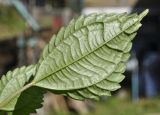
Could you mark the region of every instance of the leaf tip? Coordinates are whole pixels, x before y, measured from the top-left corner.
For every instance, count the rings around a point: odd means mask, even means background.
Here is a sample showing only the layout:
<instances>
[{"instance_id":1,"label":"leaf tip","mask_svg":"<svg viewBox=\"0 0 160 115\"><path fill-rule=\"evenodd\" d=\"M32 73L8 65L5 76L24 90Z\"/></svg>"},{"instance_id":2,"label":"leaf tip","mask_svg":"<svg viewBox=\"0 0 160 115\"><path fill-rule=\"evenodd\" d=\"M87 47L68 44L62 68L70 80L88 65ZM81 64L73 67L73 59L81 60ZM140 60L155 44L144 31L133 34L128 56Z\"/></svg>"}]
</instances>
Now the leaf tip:
<instances>
[{"instance_id":1,"label":"leaf tip","mask_svg":"<svg viewBox=\"0 0 160 115\"><path fill-rule=\"evenodd\" d=\"M144 10L139 16L139 20L141 21L149 12L149 9Z\"/></svg>"}]
</instances>

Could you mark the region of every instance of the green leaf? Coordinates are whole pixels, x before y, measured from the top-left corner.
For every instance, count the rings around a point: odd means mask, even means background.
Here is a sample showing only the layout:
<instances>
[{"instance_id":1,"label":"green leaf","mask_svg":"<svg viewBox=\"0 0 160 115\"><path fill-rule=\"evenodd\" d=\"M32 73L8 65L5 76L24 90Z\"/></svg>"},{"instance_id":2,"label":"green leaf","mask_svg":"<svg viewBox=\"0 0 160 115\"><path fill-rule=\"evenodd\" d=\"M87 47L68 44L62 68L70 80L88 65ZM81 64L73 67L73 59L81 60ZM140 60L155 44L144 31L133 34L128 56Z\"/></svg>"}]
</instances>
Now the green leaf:
<instances>
[{"instance_id":1,"label":"green leaf","mask_svg":"<svg viewBox=\"0 0 160 115\"><path fill-rule=\"evenodd\" d=\"M6 75L2 76L0 83L0 110L11 111L15 109L16 110L12 113L16 115L28 114L38 107L39 107L43 96L44 90L32 86L36 86L45 88L50 89L55 93L66 95L75 99L83 100L87 98L96 99L100 96L105 95L110 96L112 91L116 90L120 87L119 83L124 79L123 73L125 70L125 64L129 57L129 51L131 50L132 44L131 42L136 35L136 31L140 28L141 24L140 22L144 16L148 13L148 9L139 15L136 14L128 15L126 13L118 14L105 14L107 13L99 14L93 14L86 16L80 16L77 20L73 19L67 27L63 27L57 35L53 37L49 44L45 48L39 61L37 65L33 65L26 67L18 68L13 71L9 71ZM33 101L33 105L29 104ZM29 81L33 78L32 82Z\"/></svg>"},{"instance_id":2,"label":"green leaf","mask_svg":"<svg viewBox=\"0 0 160 115\"><path fill-rule=\"evenodd\" d=\"M76 20L72 20L70 24L66 27L63 27L57 35L53 37L51 41L45 48L40 59L38 68L34 79L32 82L33 85L50 89L58 93L66 94L73 98L77 99L92 98L96 98L101 95L110 95L110 91L113 91L120 88L119 82L124 78L122 74L125 69L125 64L129 56L128 52L129 52L132 46L131 40L135 37L136 31L140 28L141 24L140 22L144 16L148 13L148 9L139 15L136 14L128 15L126 13L118 14L93 14L86 16L81 16ZM114 77L118 75L120 78ZM103 93L105 89L105 93Z\"/></svg>"},{"instance_id":3,"label":"green leaf","mask_svg":"<svg viewBox=\"0 0 160 115\"><path fill-rule=\"evenodd\" d=\"M120 63L116 65L118 66L117 67L113 73L100 82L91 86L90 87L77 90L73 90L73 91L66 92L67 96L68 96L75 99L79 100L83 100L87 98L89 99L93 99L98 100L100 96L111 96L111 95L110 91L114 91L120 88L120 87L119 83L126 77L121 73L123 73L125 69L125 65L124 63L128 60L130 55L128 53L124 53L124 56L123 54L122 59ZM123 39L126 37L122 37ZM122 46L123 47L122 45L120 48L120 50Z\"/></svg>"},{"instance_id":4,"label":"green leaf","mask_svg":"<svg viewBox=\"0 0 160 115\"><path fill-rule=\"evenodd\" d=\"M16 104L19 96L20 96L21 91L23 88L25 84L26 83L27 83L32 76L35 75L36 67L35 65L31 65L27 67L24 66L20 68L15 69L14 71L10 71L5 75L3 75L0 81L0 110L7 110L9 111L14 110Z\"/></svg>"},{"instance_id":5,"label":"green leaf","mask_svg":"<svg viewBox=\"0 0 160 115\"><path fill-rule=\"evenodd\" d=\"M15 107L15 110L13 111L13 115L29 115L31 113L36 113L36 109L42 107L43 98L43 94L47 91L46 90L38 87L32 87L28 89L22 93L18 99L17 103Z\"/></svg>"}]
</instances>

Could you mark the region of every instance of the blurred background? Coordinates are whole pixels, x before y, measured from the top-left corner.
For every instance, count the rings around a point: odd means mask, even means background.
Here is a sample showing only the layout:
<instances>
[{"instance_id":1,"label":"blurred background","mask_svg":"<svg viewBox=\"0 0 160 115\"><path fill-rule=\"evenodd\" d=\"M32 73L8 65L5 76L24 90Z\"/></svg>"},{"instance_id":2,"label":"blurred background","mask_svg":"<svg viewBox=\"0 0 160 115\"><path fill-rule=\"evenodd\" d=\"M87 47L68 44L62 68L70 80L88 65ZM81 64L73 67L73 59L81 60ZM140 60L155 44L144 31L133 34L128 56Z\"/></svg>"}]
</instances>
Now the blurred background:
<instances>
[{"instance_id":1,"label":"blurred background","mask_svg":"<svg viewBox=\"0 0 160 115\"><path fill-rule=\"evenodd\" d=\"M77 101L62 96L58 96L49 92L45 95L44 100L43 107L37 110L37 114L30 114L33 115L160 115L160 100L159 96L160 90L160 0L0 0L0 76L8 71L20 66L24 65L28 65L34 63L39 59L40 53L44 47L49 41L53 34L56 34L61 27L67 25L73 17L77 17L82 14L88 14L94 12L118 12L116 13L126 12L130 13L135 12L139 13L148 7L150 9L150 13L143 21L143 27L139 31L134 43L132 50L132 55L127 65L127 69L125 73L126 79L121 83L122 87L120 90L113 93L113 97L102 97L99 102L86 100L85 102Z\"/></svg>"}]
</instances>

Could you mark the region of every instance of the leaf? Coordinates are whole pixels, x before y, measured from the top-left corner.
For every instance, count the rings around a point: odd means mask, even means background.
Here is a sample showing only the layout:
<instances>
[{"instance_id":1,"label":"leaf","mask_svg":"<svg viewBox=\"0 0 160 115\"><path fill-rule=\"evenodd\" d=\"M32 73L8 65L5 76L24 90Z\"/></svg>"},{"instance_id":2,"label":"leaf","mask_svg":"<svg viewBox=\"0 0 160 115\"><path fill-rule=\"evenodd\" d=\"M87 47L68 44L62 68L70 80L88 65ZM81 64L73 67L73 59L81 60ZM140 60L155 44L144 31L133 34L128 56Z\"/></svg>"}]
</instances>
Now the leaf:
<instances>
[{"instance_id":1,"label":"leaf","mask_svg":"<svg viewBox=\"0 0 160 115\"><path fill-rule=\"evenodd\" d=\"M20 92L24 86L26 82L27 83L28 82L31 77L31 76L35 75L36 67L35 65L31 65L27 67L24 66L20 68L15 69L14 71L10 71L5 75L3 75L0 81L0 110L6 110L10 111L15 109L14 108L17 102L18 98L19 97L21 92Z\"/></svg>"},{"instance_id":2,"label":"leaf","mask_svg":"<svg viewBox=\"0 0 160 115\"><path fill-rule=\"evenodd\" d=\"M4 75L0 81L0 110L4 110L11 111L15 109L16 110L12 113L16 115L20 114L27 114L39 106L42 100L43 90L36 89L32 86L36 86L45 88L50 89L55 93L67 95L75 99L83 100L84 98L98 99L99 96L104 95L110 95L110 92L120 88L119 82L120 82L125 78L122 74L125 70L125 64L129 57L129 52L132 46L131 40L135 37L137 31L141 26L140 22L143 18L148 12L147 10L138 15L137 14L127 15L126 13L118 14L93 14L86 16L81 16L76 20L72 20L70 24L66 27L63 27L57 35L58 36L54 36L50 43L45 48L39 61L37 65L30 65L32 66L18 68L13 71L9 71L6 75ZM35 104L31 105L30 102L34 102L35 100ZM34 100L36 94L38 99ZM20 113L22 109L25 113ZM33 78L32 82L29 81Z\"/></svg>"},{"instance_id":3,"label":"leaf","mask_svg":"<svg viewBox=\"0 0 160 115\"><path fill-rule=\"evenodd\" d=\"M98 100L100 96L111 96L111 95L110 91L114 91L120 88L120 87L119 83L126 77L121 73L123 73L125 69L125 65L124 63L128 60L130 55L128 53L124 53L124 56L123 54L122 59L120 63L116 65L118 66L117 67L113 73L100 82L87 88L79 89L80 90L75 90L68 92L67 91L67 96L68 96L75 99L82 100L87 99L85 98L92 99ZM127 37L121 37L124 39ZM122 46L118 48L120 48L120 49L124 46ZM136 35L132 36L132 39L134 36Z\"/></svg>"},{"instance_id":4,"label":"leaf","mask_svg":"<svg viewBox=\"0 0 160 115\"><path fill-rule=\"evenodd\" d=\"M42 107L43 98L43 94L47 91L43 89L38 87L32 87L28 89L23 92L18 99L17 103L15 107L15 110L13 111L13 115L29 115L31 113L36 113L35 109L36 110L38 108Z\"/></svg>"},{"instance_id":5,"label":"leaf","mask_svg":"<svg viewBox=\"0 0 160 115\"><path fill-rule=\"evenodd\" d=\"M90 98L91 97L96 98L100 95L110 95L110 91L113 91L120 88L119 82L123 79L122 74L125 68L125 64L127 60L128 54L132 46L131 40L135 37L136 31L140 28L141 24L140 22L144 16L148 13L148 9L139 15L136 14L128 15L126 13L120 14L91 14L86 17L82 16L76 20L72 20L70 24L66 28L64 27L61 29L57 36L54 36L50 43L45 48L40 59L38 68L34 79L32 82L33 85L45 88L51 89L58 93L66 94L76 99ZM117 74L120 78L115 77ZM105 91L107 93L102 93Z\"/></svg>"}]
</instances>

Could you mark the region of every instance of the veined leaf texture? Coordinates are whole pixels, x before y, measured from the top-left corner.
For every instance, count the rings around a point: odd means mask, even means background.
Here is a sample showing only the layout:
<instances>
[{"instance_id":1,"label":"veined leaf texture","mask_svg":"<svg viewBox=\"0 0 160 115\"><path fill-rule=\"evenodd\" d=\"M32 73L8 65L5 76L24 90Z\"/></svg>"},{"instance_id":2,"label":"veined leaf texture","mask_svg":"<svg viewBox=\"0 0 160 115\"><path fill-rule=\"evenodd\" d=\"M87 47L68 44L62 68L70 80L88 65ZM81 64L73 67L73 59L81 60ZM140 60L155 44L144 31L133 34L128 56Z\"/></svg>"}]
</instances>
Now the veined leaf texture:
<instances>
[{"instance_id":1,"label":"veined leaf texture","mask_svg":"<svg viewBox=\"0 0 160 115\"><path fill-rule=\"evenodd\" d=\"M129 51L131 50L132 44L131 42L135 36L137 31L141 26L140 20L146 15L148 11L147 10L139 15L135 14L127 15L126 13L118 14L108 14L104 13L100 14L91 14L87 16L80 16L77 20L73 19L67 27L63 27L56 36L54 36L50 43L46 46L39 62L39 68L33 81L33 84L40 87L43 87L57 91L61 94L61 92L75 99L96 98L102 95L110 95L110 91L113 91L120 88L119 82L121 82L124 78L123 73L125 69L125 64L129 57Z\"/></svg>"},{"instance_id":2,"label":"veined leaf texture","mask_svg":"<svg viewBox=\"0 0 160 115\"><path fill-rule=\"evenodd\" d=\"M92 14L85 16L81 16L77 19L72 20L67 27L62 27L56 36L55 34L47 46L44 49L40 58L37 64L26 67L19 68L14 70L13 72L9 72L1 78L0 85L0 110L14 110L18 99L22 94L25 90L33 86L45 88L51 90L55 93L62 94L78 100L91 99L99 99L99 97L104 95L109 96L111 95L111 91L114 91L120 88L119 83L125 78L123 74L125 70L127 61L131 55L129 53L132 47L132 40L135 38L137 30L141 27L141 21L146 14L147 16L148 10L146 10L139 15L135 13L130 15L126 13L117 14L113 13L109 14L106 13ZM31 77L34 80L30 81ZM28 95L32 93L27 92Z\"/></svg>"}]
</instances>

